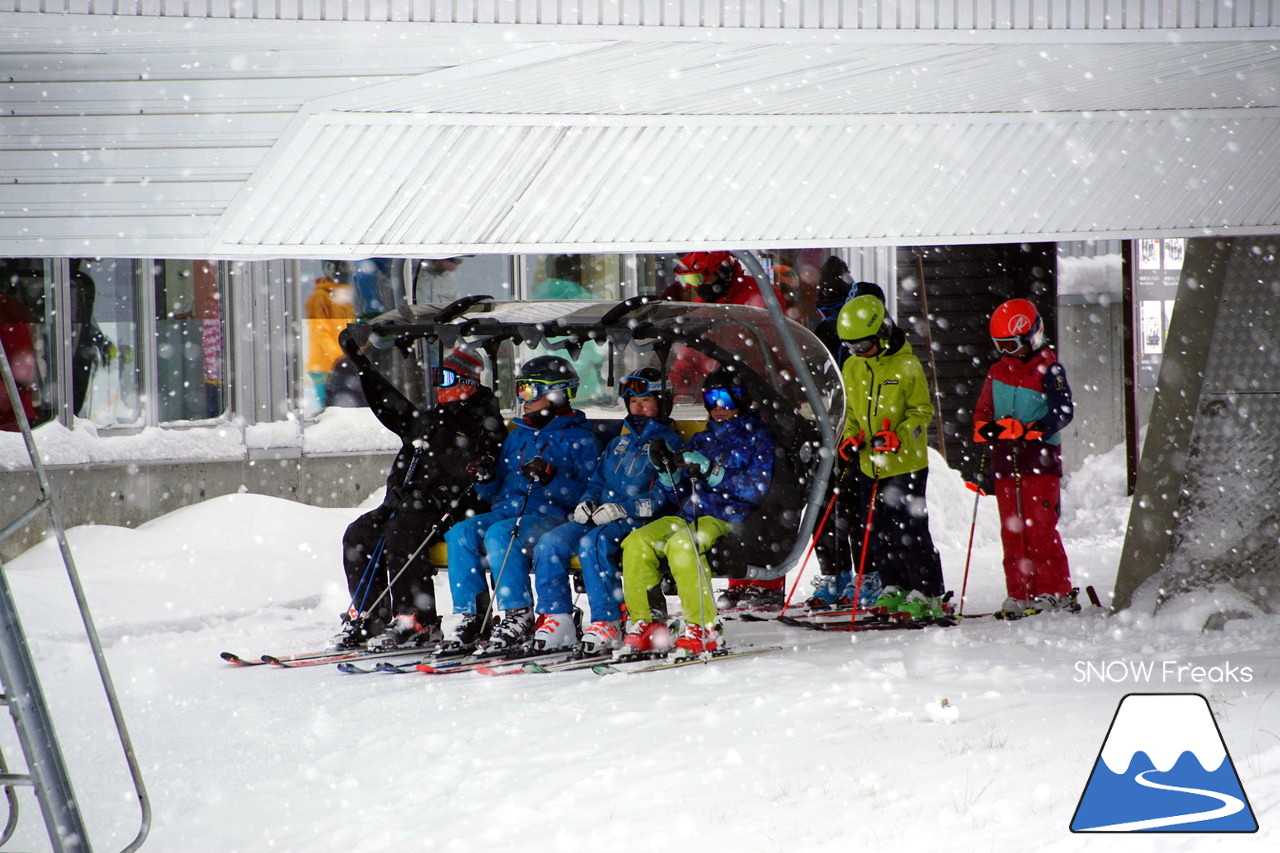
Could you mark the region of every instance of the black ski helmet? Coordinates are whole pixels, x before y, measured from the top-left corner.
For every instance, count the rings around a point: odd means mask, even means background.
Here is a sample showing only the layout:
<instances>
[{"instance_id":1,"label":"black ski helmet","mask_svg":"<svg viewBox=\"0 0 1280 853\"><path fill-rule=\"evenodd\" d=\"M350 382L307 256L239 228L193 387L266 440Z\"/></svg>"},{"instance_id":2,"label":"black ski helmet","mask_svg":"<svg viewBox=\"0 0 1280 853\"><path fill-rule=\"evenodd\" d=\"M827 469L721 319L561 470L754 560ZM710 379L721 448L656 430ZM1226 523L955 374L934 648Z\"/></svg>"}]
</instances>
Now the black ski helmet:
<instances>
[{"instance_id":1,"label":"black ski helmet","mask_svg":"<svg viewBox=\"0 0 1280 853\"><path fill-rule=\"evenodd\" d=\"M557 397L551 397L553 406L560 407L565 406L575 396L579 383L579 377L573 366L567 359L558 356L545 355L534 358L524 363L518 372L515 381L517 398L523 402L532 402L545 394L549 395L559 391ZM520 386L527 383L537 390L537 394L527 398L520 393Z\"/></svg>"},{"instance_id":2,"label":"black ski helmet","mask_svg":"<svg viewBox=\"0 0 1280 853\"><path fill-rule=\"evenodd\" d=\"M704 394L704 405L709 411L716 406L707 404L705 392L722 389L730 391L730 397L736 404L736 408L740 411L750 406L752 402L750 393L742 379L741 371L734 365L729 364L720 366L705 378L702 385L702 390Z\"/></svg>"},{"instance_id":3,"label":"black ski helmet","mask_svg":"<svg viewBox=\"0 0 1280 853\"><path fill-rule=\"evenodd\" d=\"M660 370L653 367L645 367L629 374L618 383L618 394L625 402L629 397L654 396L658 403L658 419L665 420L669 419L673 403L673 399L670 384L664 381ZM632 380L643 380L638 383Z\"/></svg>"}]
</instances>

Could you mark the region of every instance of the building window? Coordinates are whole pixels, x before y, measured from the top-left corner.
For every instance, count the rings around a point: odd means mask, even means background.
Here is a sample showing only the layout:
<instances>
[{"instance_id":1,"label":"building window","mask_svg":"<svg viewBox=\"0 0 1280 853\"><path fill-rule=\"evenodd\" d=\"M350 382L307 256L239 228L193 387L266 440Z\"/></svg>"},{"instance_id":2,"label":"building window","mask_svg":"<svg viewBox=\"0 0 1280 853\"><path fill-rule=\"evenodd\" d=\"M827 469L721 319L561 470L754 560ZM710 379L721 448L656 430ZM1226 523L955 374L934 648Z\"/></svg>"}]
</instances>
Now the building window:
<instances>
[{"instance_id":1,"label":"building window","mask_svg":"<svg viewBox=\"0 0 1280 853\"><path fill-rule=\"evenodd\" d=\"M224 335L224 307L217 263L213 261L163 260L154 263L157 421L162 423L214 419L226 411Z\"/></svg>"},{"instance_id":2,"label":"building window","mask_svg":"<svg viewBox=\"0 0 1280 853\"><path fill-rule=\"evenodd\" d=\"M141 425L143 415L140 358L139 262L127 259L71 259L69 264L71 339L71 410L74 415L106 428Z\"/></svg>"},{"instance_id":3,"label":"building window","mask_svg":"<svg viewBox=\"0 0 1280 853\"><path fill-rule=\"evenodd\" d=\"M413 288L408 300L414 304L432 304L444 306L462 296L487 295L499 301L513 299L512 262L510 255L480 255L437 259L412 259L406 268L412 270Z\"/></svg>"}]
</instances>

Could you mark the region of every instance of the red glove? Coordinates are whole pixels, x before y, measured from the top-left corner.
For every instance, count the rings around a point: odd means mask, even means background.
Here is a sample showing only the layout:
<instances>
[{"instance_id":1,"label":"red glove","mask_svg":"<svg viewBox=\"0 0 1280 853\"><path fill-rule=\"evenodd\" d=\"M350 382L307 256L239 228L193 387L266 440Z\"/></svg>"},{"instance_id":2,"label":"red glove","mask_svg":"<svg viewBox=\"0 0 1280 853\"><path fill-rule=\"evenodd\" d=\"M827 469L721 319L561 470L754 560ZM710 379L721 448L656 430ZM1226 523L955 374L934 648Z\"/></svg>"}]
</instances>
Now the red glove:
<instances>
[{"instance_id":1,"label":"red glove","mask_svg":"<svg viewBox=\"0 0 1280 853\"><path fill-rule=\"evenodd\" d=\"M846 438L839 444L837 449L840 458L846 462L851 462L859 451L865 440L865 431L861 431L855 436L851 436Z\"/></svg>"},{"instance_id":2,"label":"red glove","mask_svg":"<svg viewBox=\"0 0 1280 853\"><path fill-rule=\"evenodd\" d=\"M1033 421L1025 425L1024 438L1028 440L1038 440L1044 437L1039 421Z\"/></svg>"},{"instance_id":3,"label":"red glove","mask_svg":"<svg viewBox=\"0 0 1280 853\"><path fill-rule=\"evenodd\" d=\"M895 432L887 428L880 432L876 433L871 440L871 450L878 452L884 452L895 453L900 450L900 440Z\"/></svg>"}]
</instances>

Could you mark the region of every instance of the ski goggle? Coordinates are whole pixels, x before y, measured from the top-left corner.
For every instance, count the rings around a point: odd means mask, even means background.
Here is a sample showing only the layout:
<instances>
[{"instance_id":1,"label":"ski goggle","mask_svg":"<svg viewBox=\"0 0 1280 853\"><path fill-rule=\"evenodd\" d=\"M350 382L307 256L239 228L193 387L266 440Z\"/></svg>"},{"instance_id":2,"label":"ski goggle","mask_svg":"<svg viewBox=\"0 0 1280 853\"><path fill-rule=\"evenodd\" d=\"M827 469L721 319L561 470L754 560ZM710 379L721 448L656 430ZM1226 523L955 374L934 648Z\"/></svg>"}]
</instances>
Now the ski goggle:
<instances>
[{"instance_id":1,"label":"ski goggle","mask_svg":"<svg viewBox=\"0 0 1280 853\"><path fill-rule=\"evenodd\" d=\"M624 378L618 383L617 392L620 398L648 396L667 390L667 384L662 381L654 381L638 376L629 376Z\"/></svg>"},{"instance_id":2,"label":"ski goggle","mask_svg":"<svg viewBox=\"0 0 1280 853\"><path fill-rule=\"evenodd\" d=\"M533 402L550 392L560 390L571 391L573 386L569 383L561 380L554 381L530 379L516 381L515 386L516 397L525 403Z\"/></svg>"},{"instance_id":3,"label":"ski goggle","mask_svg":"<svg viewBox=\"0 0 1280 853\"><path fill-rule=\"evenodd\" d=\"M704 278L703 274L695 272L687 272L685 273L676 273L676 277L686 288L695 288L701 285Z\"/></svg>"},{"instance_id":4,"label":"ski goggle","mask_svg":"<svg viewBox=\"0 0 1280 853\"><path fill-rule=\"evenodd\" d=\"M998 352L1005 354L1012 354L1018 351L1024 344L1023 337L1010 337L1008 338L993 338L994 344Z\"/></svg>"},{"instance_id":5,"label":"ski goggle","mask_svg":"<svg viewBox=\"0 0 1280 853\"><path fill-rule=\"evenodd\" d=\"M702 390L704 404L708 411L718 407L728 410L735 410L739 408L743 392L741 388L715 388Z\"/></svg>"},{"instance_id":6,"label":"ski goggle","mask_svg":"<svg viewBox=\"0 0 1280 853\"><path fill-rule=\"evenodd\" d=\"M875 336L871 336L844 342L844 346L852 353L856 355L864 354L869 352L877 346L878 340Z\"/></svg>"},{"instance_id":7,"label":"ski goggle","mask_svg":"<svg viewBox=\"0 0 1280 853\"><path fill-rule=\"evenodd\" d=\"M442 388L451 388L463 384L477 385L476 381L449 368L434 368L432 371L432 382L435 387Z\"/></svg>"}]
</instances>

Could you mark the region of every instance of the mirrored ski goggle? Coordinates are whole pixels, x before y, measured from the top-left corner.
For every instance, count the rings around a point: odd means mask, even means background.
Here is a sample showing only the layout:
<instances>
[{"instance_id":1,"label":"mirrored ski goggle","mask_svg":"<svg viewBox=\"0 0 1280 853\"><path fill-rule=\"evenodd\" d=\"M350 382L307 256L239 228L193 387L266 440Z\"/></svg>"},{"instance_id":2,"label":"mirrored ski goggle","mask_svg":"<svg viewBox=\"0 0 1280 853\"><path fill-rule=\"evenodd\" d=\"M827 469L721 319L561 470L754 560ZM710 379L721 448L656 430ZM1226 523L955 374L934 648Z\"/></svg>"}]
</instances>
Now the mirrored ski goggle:
<instances>
[{"instance_id":1,"label":"mirrored ski goggle","mask_svg":"<svg viewBox=\"0 0 1280 853\"><path fill-rule=\"evenodd\" d=\"M703 274L695 272L689 272L685 273L676 273L676 278L686 287L691 288L695 288L701 285L703 281Z\"/></svg>"},{"instance_id":2,"label":"mirrored ski goggle","mask_svg":"<svg viewBox=\"0 0 1280 853\"><path fill-rule=\"evenodd\" d=\"M844 346L852 353L858 355L870 352L877 344L877 338L873 336L863 338L844 342Z\"/></svg>"},{"instance_id":3,"label":"mirrored ski goggle","mask_svg":"<svg viewBox=\"0 0 1280 853\"><path fill-rule=\"evenodd\" d=\"M1021 337L1011 337L1007 338L992 338L998 352L1006 354L1012 354L1019 350L1023 345L1023 341Z\"/></svg>"},{"instance_id":4,"label":"mirrored ski goggle","mask_svg":"<svg viewBox=\"0 0 1280 853\"><path fill-rule=\"evenodd\" d=\"M742 393L742 388L715 388L702 391L705 407L709 410L719 407L728 410L738 409Z\"/></svg>"},{"instance_id":5,"label":"mirrored ski goggle","mask_svg":"<svg viewBox=\"0 0 1280 853\"><path fill-rule=\"evenodd\" d=\"M622 398L646 396L666 390L667 386L664 381L654 381L638 376L627 376L618 383L617 390L618 396Z\"/></svg>"},{"instance_id":6,"label":"mirrored ski goggle","mask_svg":"<svg viewBox=\"0 0 1280 853\"><path fill-rule=\"evenodd\" d=\"M530 380L520 380L515 383L515 389L516 395L521 401L526 403L533 402L550 392L560 390L567 390L572 387L564 381Z\"/></svg>"}]
</instances>

